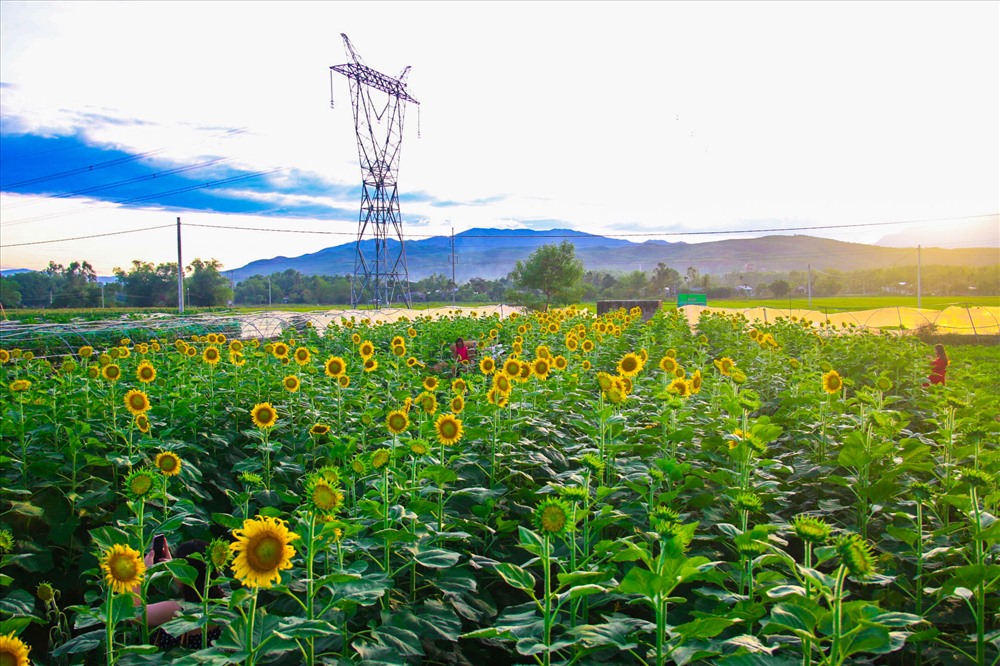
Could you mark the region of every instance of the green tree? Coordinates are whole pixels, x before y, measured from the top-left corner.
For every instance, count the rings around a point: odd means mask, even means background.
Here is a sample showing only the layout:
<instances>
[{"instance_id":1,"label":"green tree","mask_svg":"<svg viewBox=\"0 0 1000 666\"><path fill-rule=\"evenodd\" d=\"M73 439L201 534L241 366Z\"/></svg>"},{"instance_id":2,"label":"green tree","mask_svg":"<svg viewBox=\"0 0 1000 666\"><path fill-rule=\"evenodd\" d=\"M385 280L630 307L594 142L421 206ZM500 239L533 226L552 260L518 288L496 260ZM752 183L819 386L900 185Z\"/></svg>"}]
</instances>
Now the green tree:
<instances>
[{"instance_id":1,"label":"green tree","mask_svg":"<svg viewBox=\"0 0 1000 666\"><path fill-rule=\"evenodd\" d=\"M80 262L74 261L61 270L57 279L58 287L52 302L53 307L59 308L66 307L97 307L100 303L100 289L94 269L88 261ZM50 267L54 264L50 263Z\"/></svg>"},{"instance_id":2,"label":"green tree","mask_svg":"<svg viewBox=\"0 0 1000 666\"><path fill-rule=\"evenodd\" d=\"M518 260L510 276L517 288L536 292L544 296L544 309L548 309L549 303L569 303L576 299L580 292L580 282L584 274L583 264L575 255L575 246L566 240L559 245L549 244L539 247L523 262Z\"/></svg>"},{"instance_id":3,"label":"green tree","mask_svg":"<svg viewBox=\"0 0 1000 666\"><path fill-rule=\"evenodd\" d=\"M788 295L791 289L790 284L785 280L779 279L779 280L772 281L768 287L775 298L783 298Z\"/></svg>"},{"instance_id":4,"label":"green tree","mask_svg":"<svg viewBox=\"0 0 1000 666\"><path fill-rule=\"evenodd\" d=\"M0 276L0 306L9 309L18 308L22 307L22 295L20 290L18 281L11 277L6 277Z\"/></svg>"},{"instance_id":5,"label":"green tree","mask_svg":"<svg viewBox=\"0 0 1000 666\"><path fill-rule=\"evenodd\" d=\"M170 306L177 307L177 264L172 262L155 266L150 262L145 262L138 260L133 260L131 270L127 271L118 267L114 268L114 273L118 280L126 299L126 305L134 307L157 307Z\"/></svg>"},{"instance_id":6,"label":"green tree","mask_svg":"<svg viewBox=\"0 0 1000 666\"><path fill-rule=\"evenodd\" d=\"M19 273L7 279L15 280L21 294L22 306L32 308L43 308L48 306L52 297L53 278L44 272L30 271L32 272Z\"/></svg>"},{"instance_id":7,"label":"green tree","mask_svg":"<svg viewBox=\"0 0 1000 666\"><path fill-rule=\"evenodd\" d=\"M230 281L218 272L222 265L217 259L207 261L197 258L186 268L193 273L186 280L187 297L191 306L203 306L201 307L224 305L233 298L233 291L230 286Z\"/></svg>"}]
</instances>

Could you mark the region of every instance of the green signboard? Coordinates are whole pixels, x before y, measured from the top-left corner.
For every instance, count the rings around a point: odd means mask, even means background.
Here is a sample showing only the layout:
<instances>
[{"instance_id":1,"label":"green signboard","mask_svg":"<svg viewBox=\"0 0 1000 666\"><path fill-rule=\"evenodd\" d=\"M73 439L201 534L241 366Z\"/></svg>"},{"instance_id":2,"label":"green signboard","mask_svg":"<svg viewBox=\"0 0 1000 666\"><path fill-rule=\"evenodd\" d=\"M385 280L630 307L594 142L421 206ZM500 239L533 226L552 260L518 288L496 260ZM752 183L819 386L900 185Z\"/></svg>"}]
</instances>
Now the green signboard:
<instances>
[{"instance_id":1,"label":"green signboard","mask_svg":"<svg viewBox=\"0 0 1000 666\"><path fill-rule=\"evenodd\" d=\"M707 295L703 293L679 293L677 299L677 307L682 307L686 305L698 305L707 306Z\"/></svg>"}]
</instances>

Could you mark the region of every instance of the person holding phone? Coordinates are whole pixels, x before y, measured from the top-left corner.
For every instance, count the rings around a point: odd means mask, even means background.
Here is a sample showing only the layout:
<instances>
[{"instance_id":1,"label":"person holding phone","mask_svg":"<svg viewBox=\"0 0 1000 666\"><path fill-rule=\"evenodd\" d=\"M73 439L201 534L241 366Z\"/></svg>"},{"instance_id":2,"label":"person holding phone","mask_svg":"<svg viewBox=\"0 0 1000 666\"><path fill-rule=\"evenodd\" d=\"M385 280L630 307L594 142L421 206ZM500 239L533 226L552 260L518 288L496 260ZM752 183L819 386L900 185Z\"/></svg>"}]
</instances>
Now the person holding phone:
<instances>
[{"instance_id":1,"label":"person holding phone","mask_svg":"<svg viewBox=\"0 0 1000 666\"><path fill-rule=\"evenodd\" d=\"M203 561L187 557L197 552L206 557L208 545L205 541L197 540L186 541L172 551L164 535L155 535L151 548L144 558L147 568L158 562L182 559L197 572L195 589L174 579L174 588L178 596L185 602L198 604L202 603L201 592L205 585L206 567ZM181 613L180 601L169 600L146 604L146 625L155 629L150 635L150 643L165 649L182 646L193 649L203 648L201 630L194 630L177 637L163 630L160 626L173 619ZM221 627L215 626L210 628L208 635L209 646L221 636ZM220 598L224 595L222 589L216 584L209 588L209 598ZM140 585L133 590L136 605L141 604Z\"/></svg>"}]
</instances>

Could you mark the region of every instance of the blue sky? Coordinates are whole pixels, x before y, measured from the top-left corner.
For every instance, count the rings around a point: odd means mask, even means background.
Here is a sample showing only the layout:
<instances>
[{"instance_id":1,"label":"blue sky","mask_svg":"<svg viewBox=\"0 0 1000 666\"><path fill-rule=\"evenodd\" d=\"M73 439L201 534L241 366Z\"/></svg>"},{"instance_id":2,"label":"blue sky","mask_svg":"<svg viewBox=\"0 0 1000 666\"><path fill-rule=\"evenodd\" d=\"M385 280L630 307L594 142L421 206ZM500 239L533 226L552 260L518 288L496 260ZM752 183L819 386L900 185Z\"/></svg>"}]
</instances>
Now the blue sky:
<instances>
[{"instance_id":1,"label":"blue sky","mask_svg":"<svg viewBox=\"0 0 1000 666\"><path fill-rule=\"evenodd\" d=\"M156 262L176 260L174 221L180 215L186 226L185 257L218 258L228 269L275 255L295 256L352 240L357 228L360 174L346 78L334 78L332 110L329 66L348 60L339 33L346 32L367 64L393 76L410 64L409 91L422 105L408 107L399 180L405 233L411 237L482 227L549 229L559 227L606 235L635 234L697 242L717 237L667 235L693 231L774 228L937 220L808 233L866 243L923 226L950 230L939 245L963 245L962 232L1000 209L1000 5L992 2L432 3L3 2L0 12L0 268L41 268L50 261L90 260L103 275L138 258ZM22 244L84 236L99 237L58 243ZM103 235L151 227L162 228L109 237Z\"/></svg>"}]
</instances>

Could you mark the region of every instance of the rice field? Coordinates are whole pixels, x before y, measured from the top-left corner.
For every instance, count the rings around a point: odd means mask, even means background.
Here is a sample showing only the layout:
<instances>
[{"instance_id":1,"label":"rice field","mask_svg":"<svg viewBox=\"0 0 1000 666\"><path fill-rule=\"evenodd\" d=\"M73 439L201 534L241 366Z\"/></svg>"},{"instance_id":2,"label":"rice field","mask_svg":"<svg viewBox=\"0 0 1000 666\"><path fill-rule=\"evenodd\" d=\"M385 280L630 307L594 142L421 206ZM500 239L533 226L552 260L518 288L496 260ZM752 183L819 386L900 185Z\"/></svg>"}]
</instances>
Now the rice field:
<instances>
[{"instance_id":1,"label":"rice field","mask_svg":"<svg viewBox=\"0 0 1000 666\"><path fill-rule=\"evenodd\" d=\"M739 315L705 313L694 327L678 312L661 311L648 321L624 310L602 316L573 308L505 317L468 313L375 323L359 318L283 331L279 337L235 339L222 332L112 342L45 359L19 349L0 349L0 663L75 664L816 664L996 664L1000 658L1000 523L996 522L1000 391L996 348L954 348L946 386L926 386L932 348L913 337L887 336L788 317L758 325ZM199 588L162 627L168 634L202 639L169 649L156 644L146 605L178 598L177 582ZM198 563L209 572L201 587L191 563L144 561L159 533L173 546L195 538L210 544ZM477 344L470 363L456 366L448 347L458 336Z\"/></svg>"}]
</instances>

